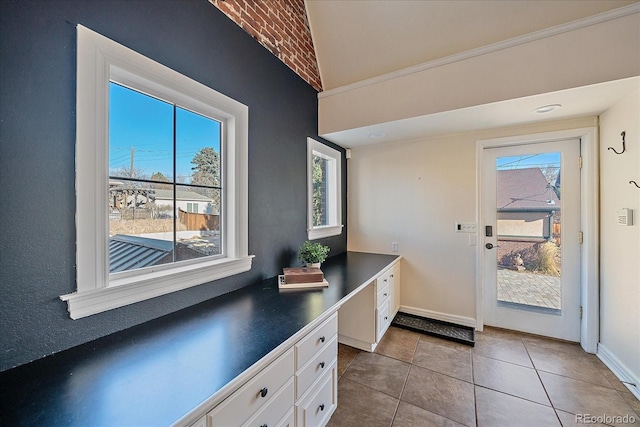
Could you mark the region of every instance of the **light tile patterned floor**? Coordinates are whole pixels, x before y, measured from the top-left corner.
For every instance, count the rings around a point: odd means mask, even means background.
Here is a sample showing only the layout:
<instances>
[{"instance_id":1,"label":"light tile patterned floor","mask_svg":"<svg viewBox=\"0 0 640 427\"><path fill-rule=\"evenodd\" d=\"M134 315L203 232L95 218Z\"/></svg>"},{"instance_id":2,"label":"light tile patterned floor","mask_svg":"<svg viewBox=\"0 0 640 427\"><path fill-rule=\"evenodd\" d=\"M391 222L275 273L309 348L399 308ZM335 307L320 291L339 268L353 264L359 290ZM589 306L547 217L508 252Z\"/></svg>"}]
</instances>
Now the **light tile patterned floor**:
<instances>
[{"instance_id":1,"label":"light tile patterned floor","mask_svg":"<svg viewBox=\"0 0 640 427\"><path fill-rule=\"evenodd\" d=\"M498 287L497 288L497 296L499 301L509 302L553 309L561 309L561 281L560 277L550 276L499 268L497 274Z\"/></svg>"},{"instance_id":2,"label":"light tile patterned floor","mask_svg":"<svg viewBox=\"0 0 640 427\"><path fill-rule=\"evenodd\" d=\"M492 328L476 334L476 347L467 346L391 326L375 353L368 353L340 344L339 349L338 407L328 426L404 427L415 426L500 426L535 427L584 425L580 418L584 413L592 417L608 416L607 421L616 421L616 415L627 421L624 425L640 426L640 403L597 357L586 353L576 344ZM588 423L593 427L609 424Z\"/></svg>"}]
</instances>

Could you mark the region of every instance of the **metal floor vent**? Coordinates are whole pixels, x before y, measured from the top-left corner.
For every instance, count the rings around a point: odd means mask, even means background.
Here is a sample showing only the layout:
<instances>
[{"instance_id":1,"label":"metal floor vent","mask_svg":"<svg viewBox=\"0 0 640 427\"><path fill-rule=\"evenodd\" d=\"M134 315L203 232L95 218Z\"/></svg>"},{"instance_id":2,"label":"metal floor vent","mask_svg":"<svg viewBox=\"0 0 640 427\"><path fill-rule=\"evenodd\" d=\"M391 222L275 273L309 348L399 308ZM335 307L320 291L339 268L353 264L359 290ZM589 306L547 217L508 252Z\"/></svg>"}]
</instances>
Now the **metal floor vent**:
<instances>
[{"instance_id":1,"label":"metal floor vent","mask_svg":"<svg viewBox=\"0 0 640 427\"><path fill-rule=\"evenodd\" d=\"M402 328L453 341L472 346L473 347L475 343L475 329L470 327L462 326L446 322L426 318L405 313L398 312L392 323L392 325Z\"/></svg>"}]
</instances>

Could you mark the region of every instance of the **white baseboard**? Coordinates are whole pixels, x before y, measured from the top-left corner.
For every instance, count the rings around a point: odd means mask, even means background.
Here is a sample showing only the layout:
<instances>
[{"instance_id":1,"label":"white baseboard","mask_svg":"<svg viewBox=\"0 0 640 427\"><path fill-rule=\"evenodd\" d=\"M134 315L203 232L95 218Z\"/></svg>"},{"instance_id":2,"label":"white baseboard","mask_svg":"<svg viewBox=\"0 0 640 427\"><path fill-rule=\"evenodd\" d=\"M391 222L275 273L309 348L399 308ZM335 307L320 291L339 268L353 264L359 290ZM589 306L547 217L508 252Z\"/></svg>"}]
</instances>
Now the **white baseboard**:
<instances>
[{"instance_id":1,"label":"white baseboard","mask_svg":"<svg viewBox=\"0 0 640 427\"><path fill-rule=\"evenodd\" d=\"M638 378L609 350L600 342L598 346L597 356L618 378L631 392L640 401L640 378Z\"/></svg>"},{"instance_id":2,"label":"white baseboard","mask_svg":"<svg viewBox=\"0 0 640 427\"><path fill-rule=\"evenodd\" d=\"M401 305L399 311L405 313L419 316L441 321L469 327L476 328L476 319L468 317L444 313L407 306Z\"/></svg>"},{"instance_id":3,"label":"white baseboard","mask_svg":"<svg viewBox=\"0 0 640 427\"><path fill-rule=\"evenodd\" d=\"M346 336L338 334L338 342L345 345L369 352L373 352L378 344L374 343L371 343L359 340Z\"/></svg>"}]
</instances>

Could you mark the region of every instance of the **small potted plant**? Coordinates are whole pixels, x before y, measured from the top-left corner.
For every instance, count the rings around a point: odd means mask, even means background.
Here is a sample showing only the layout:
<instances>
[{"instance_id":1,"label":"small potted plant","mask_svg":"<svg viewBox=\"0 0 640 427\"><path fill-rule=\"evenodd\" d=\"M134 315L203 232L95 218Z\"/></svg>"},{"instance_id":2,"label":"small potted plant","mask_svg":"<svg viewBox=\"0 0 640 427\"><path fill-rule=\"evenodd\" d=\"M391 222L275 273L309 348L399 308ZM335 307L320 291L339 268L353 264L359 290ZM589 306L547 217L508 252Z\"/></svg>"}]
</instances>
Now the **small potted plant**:
<instances>
[{"instance_id":1,"label":"small potted plant","mask_svg":"<svg viewBox=\"0 0 640 427\"><path fill-rule=\"evenodd\" d=\"M321 263L325 260L330 249L329 247L316 242L305 241L300 248L299 253L299 259L305 263L306 263L307 267L314 268L320 268Z\"/></svg>"}]
</instances>

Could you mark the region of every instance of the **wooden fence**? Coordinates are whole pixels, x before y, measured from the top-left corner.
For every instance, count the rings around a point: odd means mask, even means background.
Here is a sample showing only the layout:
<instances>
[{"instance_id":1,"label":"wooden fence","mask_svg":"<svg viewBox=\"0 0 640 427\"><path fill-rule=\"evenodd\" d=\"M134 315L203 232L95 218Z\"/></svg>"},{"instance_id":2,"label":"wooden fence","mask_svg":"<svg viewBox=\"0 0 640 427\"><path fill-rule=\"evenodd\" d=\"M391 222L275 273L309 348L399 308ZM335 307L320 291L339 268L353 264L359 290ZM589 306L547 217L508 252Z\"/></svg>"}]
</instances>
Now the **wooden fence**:
<instances>
[{"instance_id":1,"label":"wooden fence","mask_svg":"<svg viewBox=\"0 0 640 427\"><path fill-rule=\"evenodd\" d=\"M184 211L181 209L179 209L179 221L186 226L188 230L220 230L220 220L219 215L209 214L192 213Z\"/></svg>"}]
</instances>

